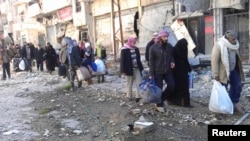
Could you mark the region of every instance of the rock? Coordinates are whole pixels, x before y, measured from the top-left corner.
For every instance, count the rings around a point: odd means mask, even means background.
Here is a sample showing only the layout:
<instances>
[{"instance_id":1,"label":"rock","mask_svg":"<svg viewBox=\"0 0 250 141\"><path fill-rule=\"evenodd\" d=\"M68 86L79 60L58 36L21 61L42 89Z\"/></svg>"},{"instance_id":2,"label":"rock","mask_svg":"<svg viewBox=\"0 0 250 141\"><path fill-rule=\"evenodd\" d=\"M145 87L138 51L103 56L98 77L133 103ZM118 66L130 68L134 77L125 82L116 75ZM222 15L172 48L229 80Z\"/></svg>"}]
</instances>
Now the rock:
<instances>
[{"instance_id":1,"label":"rock","mask_svg":"<svg viewBox=\"0 0 250 141\"><path fill-rule=\"evenodd\" d=\"M49 130L47 129L45 129L45 133L43 135L48 137L49 135Z\"/></svg>"},{"instance_id":2,"label":"rock","mask_svg":"<svg viewBox=\"0 0 250 141\"><path fill-rule=\"evenodd\" d=\"M11 130L7 132L2 133L4 134L2 135L6 135L17 134L21 132L17 130Z\"/></svg>"},{"instance_id":3,"label":"rock","mask_svg":"<svg viewBox=\"0 0 250 141\"><path fill-rule=\"evenodd\" d=\"M140 114L141 113L141 109L132 109L132 114L137 115L135 114Z\"/></svg>"},{"instance_id":4,"label":"rock","mask_svg":"<svg viewBox=\"0 0 250 141\"><path fill-rule=\"evenodd\" d=\"M138 130L142 133L146 133L156 130L156 125L153 123L148 125L144 125L136 123L134 125L134 130Z\"/></svg>"},{"instance_id":5,"label":"rock","mask_svg":"<svg viewBox=\"0 0 250 141\"><path fill-rule=\"evenodd\" d=\"M72 132L78 135L82 134L84 132L81 130L75 130Z\"/></svg>"}]
</instances>

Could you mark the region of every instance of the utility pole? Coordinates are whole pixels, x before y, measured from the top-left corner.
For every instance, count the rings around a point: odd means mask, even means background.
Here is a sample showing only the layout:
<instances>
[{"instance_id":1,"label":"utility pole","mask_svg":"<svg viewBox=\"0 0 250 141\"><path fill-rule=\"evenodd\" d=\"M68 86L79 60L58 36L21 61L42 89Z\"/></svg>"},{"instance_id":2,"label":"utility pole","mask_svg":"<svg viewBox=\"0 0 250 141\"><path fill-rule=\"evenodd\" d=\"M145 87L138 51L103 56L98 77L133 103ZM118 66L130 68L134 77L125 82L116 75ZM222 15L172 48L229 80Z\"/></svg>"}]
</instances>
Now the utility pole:
<instances>
[{"instance_id":1,"label":"utility pole","mask_svg":"<svg viewBox=\"0 0 250 141\"><path fill-rule=\"evenodd\" d=\"M116 0L118 1L116 3L115 0L112 0L111 5L112 8L110 9L112 9L111 14L112 24L113 30L112 34L113 44L114 60L115 62L117 59L117 48L116 39L117 41L118 39L123 47L123 35L122 24L121 15L120 0ZM117 6L118 12L119 24L119 28L117 30L116 32L115 23L115 14L116 16L115 12L116 13L114 9L115 4ZM119 29L120 31L120 38L116 36L116 34Z\"/></svg>"}]
</instances>

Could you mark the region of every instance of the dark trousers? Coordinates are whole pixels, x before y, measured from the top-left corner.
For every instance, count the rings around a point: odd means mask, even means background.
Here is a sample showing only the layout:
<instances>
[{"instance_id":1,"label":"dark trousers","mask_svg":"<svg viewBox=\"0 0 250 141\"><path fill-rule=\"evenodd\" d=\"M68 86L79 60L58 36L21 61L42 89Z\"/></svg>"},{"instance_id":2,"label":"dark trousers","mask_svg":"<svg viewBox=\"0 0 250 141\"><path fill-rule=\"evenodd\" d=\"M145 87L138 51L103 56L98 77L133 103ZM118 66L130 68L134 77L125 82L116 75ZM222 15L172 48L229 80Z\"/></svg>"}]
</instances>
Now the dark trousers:
<instances>
[{"instance_id":1,"label":"dark trousers","mask_svg":"<svg viewBox=\"0 0 250 141\"><path fill-rule=\"evenodd\" d=\"M43 71L43 60L36 60L36 64L38 72L39 70L42 71Z\"/></svg>"},{"instance_id":2,"label":"dark trousers","mask_svg":"<svg viewBox=\"0 0 250 141\"><path fill-rule=\"evenodd\" d=\"M229 94L230 98L233 104L234 103L238 103L240 98L242 89L242 85L239 73L234 69L233 71L230 71L230 75L229 77L230 81L227 84L221 83L224 87L225 86ZM229 91L228 89L228 85L230 86Z\"/></svg>"},{"instance_id":3,"label":"dark trousers","mask_svg":"<svg viewBox=\"0 0 250 141\"><path fill-rule=\"evenodd\" d=\"M229 85L230 83L229 95L233 103L238 103L239 101L242 89L242 85L239 73L238 73L235 68L234 70L230 72L230 77L229 75L230 80Z\"/></svg>"},{"instance_id":4,"label":"dark trousers","mask_svg":"<svg viewBox=\"0 0 250 141\"><path fill-rule=\"evenodd\" d=\"M6 78L8 74L8 78L12 77L11 76L10 71L10 63L3 63L2 66L3 70L3 74L2 79L6 79ZM7 72L7 75L6 74Z\"/></svg>"},{"instance_id":5,"label":"dark trousers","mask_svg":"<svg viewBox=\"0 0 250 141\"><path fill-rule=\"evenodd\" d=\"M155 74L154 77L156 84L156 85L162 89L163 89L163 79L167 85L167 87L164 93L162 93L161 99L161 103L158 103L157 106L159 107L163 107L164 102L167 98L167 96L173 92L175 88L175 83L174 78L172 73L168 73L170 74Z\"/></svg>"},{"instance_id":6,"label":"dark trousers","mask_svg":"<svg viewBox=\"0 0 250 141\"><path fill-rule=\"evenodd\" d=\"M70 82L72 89L75 85L74 84L75 79L77 79L78 83L78 88L80 84L81 86L82 82L81 80L80 82L77 76L76 71L78 69L77 66L69 66L69 70Z\"/></svg>"},{"instance_id":7,"label":"dark trousers","mask_svg":"<svg viewBox=\"0 0 250 141\"><path fill-rule=\"evenodd\" d=\"M27 71L33 72L32 71L32 59L27 59Z\"/></svg>"},{"instance_id":8,"label":"dark trousers","mask_svg":"<svg viewBox=\"0 0 250 141\"><path fill-rule=\"evenodd\" d=\"M104 74L100 75L97 75L97 79L98 83L106 81L104 79Z\"/></svg>"}]
</instances>

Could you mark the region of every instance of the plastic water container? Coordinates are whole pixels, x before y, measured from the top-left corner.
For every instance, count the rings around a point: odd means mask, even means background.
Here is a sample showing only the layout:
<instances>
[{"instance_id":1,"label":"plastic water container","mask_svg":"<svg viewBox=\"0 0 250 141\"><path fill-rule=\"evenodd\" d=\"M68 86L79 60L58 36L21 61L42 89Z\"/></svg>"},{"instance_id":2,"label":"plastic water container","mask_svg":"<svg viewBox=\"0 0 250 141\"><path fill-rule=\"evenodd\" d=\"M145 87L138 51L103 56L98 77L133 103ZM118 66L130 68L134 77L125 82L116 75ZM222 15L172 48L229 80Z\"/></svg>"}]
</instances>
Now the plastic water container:
<instances>
[{"instance_id":1,"label":"plastic water container","mask_svg":"<svg viewBox=\"0 0 250 141\"><path fill-rule=\"evenodd\" d=\"M188 72L189 78L189 88L194 88L194 84L193 79L194 81L194 74L192 70L189 74Z\"/></svg>"}]
</instances>

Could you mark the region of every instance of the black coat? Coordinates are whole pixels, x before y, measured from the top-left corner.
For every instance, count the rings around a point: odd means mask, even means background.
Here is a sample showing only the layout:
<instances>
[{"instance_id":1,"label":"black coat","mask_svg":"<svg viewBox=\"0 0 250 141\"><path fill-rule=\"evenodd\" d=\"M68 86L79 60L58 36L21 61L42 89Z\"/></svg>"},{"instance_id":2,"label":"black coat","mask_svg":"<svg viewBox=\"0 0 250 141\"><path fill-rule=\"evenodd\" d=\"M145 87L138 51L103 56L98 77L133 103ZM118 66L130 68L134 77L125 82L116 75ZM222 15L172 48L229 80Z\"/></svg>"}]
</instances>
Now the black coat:
<instances>
[{"instance_id":1,"label":"black coat","mask_svg":"<svg viewBox=\"0 0 250 141\"><path fill-rule=\"evenodd\" d=\"M46 66L49 71L55 71L55 67L57 62L56 53L55 49L51 46L47 47L47 49L46 47L44 56L46 60Z\"/></svg>"},{"instance_id":2,"label":"black coat","mask_svg":"<svg viewBox=\"0 0 250 141\"><path fill-rule=\"evenodd\" d=\"M133 65L131 55L130 48L123 47L121 50L120 65L120 71L121 73L125 73L127 75L132 76L133 74ZM140 71L140 73L143 69L143 66L141 62L140 53L138 48L136 47L135 49L137 64Z\"/></svg>"},{"instance_id":3,"label":"black coat","mask_svg":"<svg viewBox=\"0 0 250 141\"><path fill-rule=\"evenodd\" d=\"M27 58L27 46L23 46L25 47L22 47L21 52L21 57L23 58ZM34 47L32 46L30 46L30 55L31 59L34 59L35 55L34 54Z\"/></svg>"},{"instance_id":4,"label":"black coat","mask_svg":"<svg viewBox=\"0 0 250 141\"><path fill-rule=\"evenodd\" d=\"M182 39L178 41L174 48L174 54L175 66L173 70L173 73L175 81L175 88L174 92L169 95L167 99L167 100L173 104L179 105L182 106L190 106L190 102L189 83L189 78L188 73L191 72L191 67L188 61L188 52L187 43L186 39Z\"/></svg>"},{"instance_id":5,"label":"black coat","mask_svg":"<svg viewBox=\"0 0 250 141\"><path fill-rule=\"evenodd\" d=\"M150 40L152 41L149 41L146 47L145 57L146 61L149 61L149 50L152 45L154 45L154 40Z\"/></svg>"},{"instance_id":6,"label":"black coat","mask_svg":"<svg viewBox=\"0 0 250 141\"><path fill-rule=\"evenodd\" d=\"M45 50L42 48L35 48L34 55L35 53L35 59L39 61L41 61L45 59L44 56Z\"/></svg>"}]
</instances>

